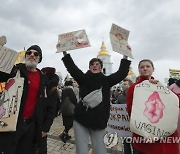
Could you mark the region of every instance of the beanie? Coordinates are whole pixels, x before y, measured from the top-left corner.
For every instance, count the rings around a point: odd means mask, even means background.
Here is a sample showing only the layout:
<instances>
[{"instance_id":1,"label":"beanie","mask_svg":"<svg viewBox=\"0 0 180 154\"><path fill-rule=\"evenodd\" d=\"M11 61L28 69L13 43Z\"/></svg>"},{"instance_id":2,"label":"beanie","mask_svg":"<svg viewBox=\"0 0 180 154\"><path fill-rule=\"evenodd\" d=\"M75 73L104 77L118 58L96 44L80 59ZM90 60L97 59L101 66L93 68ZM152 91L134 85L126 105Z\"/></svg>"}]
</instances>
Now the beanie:
<instances>
[{"instance_id":1,"label":"beanie","mask_svg":"<svg viewBox=\"0 0 180 154\"><path fill-rule=\"evenodd\" d=\"M33 45L27 49L27 51L32 50L36 50L38 52L39 56L39 64L42 60L42 52L41 48L37 45Z\"/></svg>"}]
</instances>

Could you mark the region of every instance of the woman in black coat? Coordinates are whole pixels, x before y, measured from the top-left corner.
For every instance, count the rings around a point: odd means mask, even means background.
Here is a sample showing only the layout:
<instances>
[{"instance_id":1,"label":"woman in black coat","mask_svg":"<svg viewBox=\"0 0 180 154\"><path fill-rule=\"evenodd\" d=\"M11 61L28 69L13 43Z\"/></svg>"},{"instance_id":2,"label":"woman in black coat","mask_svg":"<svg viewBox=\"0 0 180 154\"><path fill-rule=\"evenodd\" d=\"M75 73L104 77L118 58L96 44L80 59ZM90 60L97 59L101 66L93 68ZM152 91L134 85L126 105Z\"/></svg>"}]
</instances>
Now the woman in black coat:
<instances>
[{"instance_id":1,"label":"woman in black coat","mask_svg":"<svg viewBox=\"0 0 180 154\"><path fill-rule=\"evenodd\" d=\"M88 94L93 91L102 88L102 101L96 108L90 109L83 105L82 101L76 104L74 116L74 121L73 125L75 134L76 150L78 154L84 154L88 153L88 142L89 136L91 137L93 148L95 153L102 154L107 153L103 140L105 129L107 126L107 122L109 118L110 110L110 88L115 85L121 81L128 75L130 62L125 55L123 60L122 58L118 71L108 76L106 76L101 72L103 67L102 61L100 59L96 58L91 59L89 63L89 70L84 74L74 63L70 55L63 51L64 56L62 59L66 68L71 75L77 82L79 86L81 100Z\"/></svg>"},{"instance_id":2,"label":"woman in black coat","mask_svg":"<svg viewBox=\"0 0 180 154\"><path fill-rule=\"evenodd\" d=\"M71 81L66 81L64 86L65 86L63 90L62 91L62 99L61 97L62 103L62 108L61 112L62 112L63 125L65 128L63 132L59 135L60 139L65 143L67 143L65 142L71 138L71 137L68 133L71 128L72 128L73 124L73 112L75 111L72 111L66 112L66 110L73 110L69 108L65 108L64 103L72 103L71 105L75 106L77 103L76 95L75 94L73 88L73 82ZM70 99L66 100L68 96L68 98ZM74 108L72 109L74 110ZM70 102L67 102L68 101Z\"/></svg>"}]
</instances>

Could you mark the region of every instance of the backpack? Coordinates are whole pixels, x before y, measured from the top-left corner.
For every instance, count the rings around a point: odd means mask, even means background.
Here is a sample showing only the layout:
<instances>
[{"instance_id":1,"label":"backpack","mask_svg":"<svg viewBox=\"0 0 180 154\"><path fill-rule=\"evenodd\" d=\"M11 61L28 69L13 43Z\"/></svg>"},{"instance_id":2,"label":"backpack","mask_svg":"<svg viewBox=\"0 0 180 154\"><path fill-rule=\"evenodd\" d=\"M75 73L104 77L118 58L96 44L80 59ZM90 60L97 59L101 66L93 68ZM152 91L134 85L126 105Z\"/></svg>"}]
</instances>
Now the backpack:
<instances>
[{"instance_id":1,"label":"backpack","mask_svg":"<svg viewBox=\"0 0 180 154\"><path fill-rule=\"evenodd\" d=\"M62 114L66 116L73 116L74 114L74 110L75 106L71 101L69 97L67 97L69 96L65 97L64 101L62 103L62 107L61 111L62 109Z\"/></svg>"}]
</instances>

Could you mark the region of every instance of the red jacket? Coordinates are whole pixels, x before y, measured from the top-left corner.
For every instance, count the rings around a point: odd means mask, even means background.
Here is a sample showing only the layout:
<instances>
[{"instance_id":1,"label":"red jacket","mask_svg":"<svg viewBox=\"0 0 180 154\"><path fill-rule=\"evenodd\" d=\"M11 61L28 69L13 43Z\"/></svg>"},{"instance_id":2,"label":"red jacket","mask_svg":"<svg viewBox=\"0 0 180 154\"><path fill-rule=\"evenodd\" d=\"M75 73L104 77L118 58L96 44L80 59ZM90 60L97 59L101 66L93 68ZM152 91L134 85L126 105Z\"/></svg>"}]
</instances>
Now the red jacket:
<instances>
[{"instance_id":1,"label":"red jacket","mask_svg":"<svg viewBox=\"0 0 180 154\"><path fill-rule=\"evenodd\" d=\"M178 143L163 143L159 141L154 142L156 143L133 143L133 147L134 147L141 152L145 154L179 154ZM127 110L128 114L131 115L132 104L133 100L134 87L138 84L145 80L148 80L145 77L141 76L137 82L130 86L127 92ZM178 137L178 134L176 130L170 137ZM140 136L134 133L133 134L133 138L140 137Z\"/></svg>"}]
</instances>

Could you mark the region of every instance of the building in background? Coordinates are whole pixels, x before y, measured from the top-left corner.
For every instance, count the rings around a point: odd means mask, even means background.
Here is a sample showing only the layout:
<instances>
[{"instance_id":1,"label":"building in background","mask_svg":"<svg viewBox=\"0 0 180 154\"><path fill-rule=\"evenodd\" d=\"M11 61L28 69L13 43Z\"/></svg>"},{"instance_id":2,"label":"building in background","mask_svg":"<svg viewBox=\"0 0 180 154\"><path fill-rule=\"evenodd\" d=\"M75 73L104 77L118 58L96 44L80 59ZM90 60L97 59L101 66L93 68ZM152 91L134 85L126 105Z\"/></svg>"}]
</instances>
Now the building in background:
<instances>
[{"instance_id":1,"label":"building in background","mask_svg":"<svg viewBox=\"0 0 180 154\"><path fill-rule=\"evenodd\" d=\"M112 65L113 63L111 61L111 56L107 50L106 51L106 47L104 41L103 41L100 49L101 49L98 53L97 57L102 60L103 64L103 72L105 75L109 75L112 74Z\"/></svg>"},{"instance_id":2,"label":"building in background","mask_svg":"<svg viewBox=\"0 0 180 154\"><path fill-rule=\"evenodd\" d=\"M169 69L169 78L171 78L180 79L180 70L174 69Z\"/></svg>"},{"instance_id":3,"label":"building in background","mask_svg":"<svg viewBox=\"0 0 180 154\"><path fill-rule=\"evenodd\" d=\"M133 83L135 82L137 77L136 76L134 72L133 71L132 67L130 66L129 70L128 75L126 78L130 79Z\"/></svg>"},{"instance_id":4,"label":"building in background","mask_svg":"<svg viewBox=\"0 0 180 154\"><path fill-rule=\"evenodd\" d=\"M26 53L25 49L21 51L17 54L19 54L15 62L15 64L24 63L25 63L25 53Z\"/></svg>"}]
</instances>

